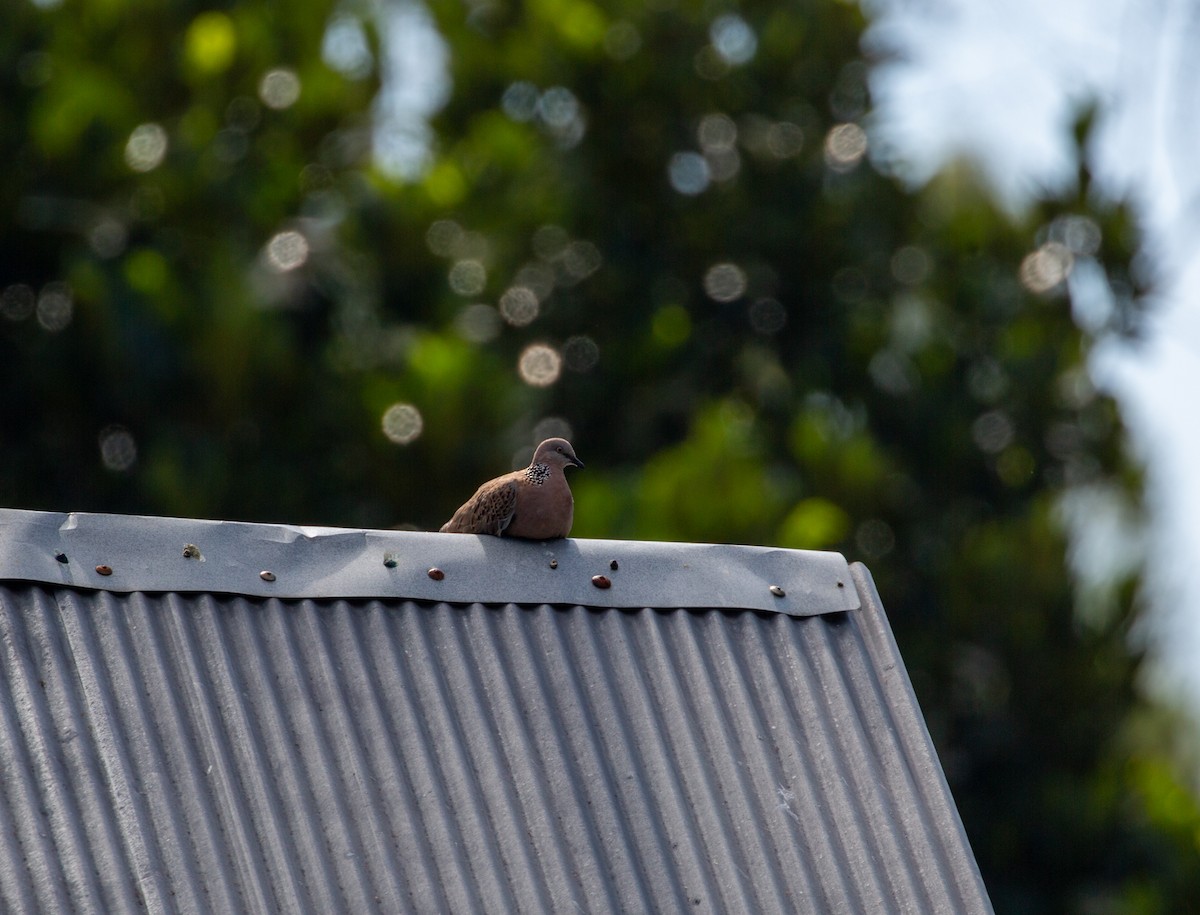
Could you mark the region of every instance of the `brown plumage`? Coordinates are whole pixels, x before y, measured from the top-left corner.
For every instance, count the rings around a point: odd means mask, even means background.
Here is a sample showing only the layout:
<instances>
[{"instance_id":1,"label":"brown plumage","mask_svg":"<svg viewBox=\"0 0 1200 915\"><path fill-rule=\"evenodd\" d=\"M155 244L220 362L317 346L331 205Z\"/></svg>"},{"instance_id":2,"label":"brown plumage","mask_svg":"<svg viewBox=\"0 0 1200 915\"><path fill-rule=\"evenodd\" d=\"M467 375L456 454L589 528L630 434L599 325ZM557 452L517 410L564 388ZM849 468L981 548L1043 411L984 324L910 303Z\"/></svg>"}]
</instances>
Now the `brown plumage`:
<instances>
[{"instance_id":1,"label":"brown plumage","mask_svg":"<svg viewBox=\"0 0 1200 915\"><path fill-rule=\"evenodd\" d=\"M569 442L561 438L550 438L538 445L529 468L513 472L484 483L440 530L447 533L470 533L544 540L568 536L573 522L573 498L564 474L565 466L584 467Z\"/></svg>"}]
</instances>

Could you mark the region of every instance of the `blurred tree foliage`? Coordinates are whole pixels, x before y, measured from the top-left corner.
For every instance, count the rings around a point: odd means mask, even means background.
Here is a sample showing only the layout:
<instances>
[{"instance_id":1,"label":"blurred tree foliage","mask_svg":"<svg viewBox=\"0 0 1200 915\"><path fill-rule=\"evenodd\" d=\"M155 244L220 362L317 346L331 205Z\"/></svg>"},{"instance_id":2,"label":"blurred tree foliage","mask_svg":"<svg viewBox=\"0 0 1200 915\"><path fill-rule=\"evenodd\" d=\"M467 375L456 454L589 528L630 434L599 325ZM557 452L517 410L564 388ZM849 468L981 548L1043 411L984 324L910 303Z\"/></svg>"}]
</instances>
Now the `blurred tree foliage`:
<instances>
[{"instance_id":1,"label":"blurred tree foliage","mask_svg":"<svg viewBox=\"0 0 1200 915\"><path fill-rule=\"evenodd\" d=\"M306 0L212 4L159 0L12 1L0 13L0 283L0 503L11 506L373 526L438 526L481 479L526 461L536 437L568 430L589 470L575 476L578 536L712 540L835 549L868 563L877 579L998 912L1179 912L1200 897L1200 810L1156 740L1130 725L1147 713L1133 686L1139 661L1128 647L1133 572L1105 590L1069 579L1063 517L1137 501L1138 480L1123 458L1120 417L1087 378L1088 349L1107 335L1136 333L1138 292L1127 268L1138 239L1128 211L1089 195L1086 168L1069 199L1046 199L1019 219L999 211L962 167L917 192L906 191L866 149L869 100L858 7L828 0L792 3L536 0L525 4Z\"/></svg>"}]
</instances>

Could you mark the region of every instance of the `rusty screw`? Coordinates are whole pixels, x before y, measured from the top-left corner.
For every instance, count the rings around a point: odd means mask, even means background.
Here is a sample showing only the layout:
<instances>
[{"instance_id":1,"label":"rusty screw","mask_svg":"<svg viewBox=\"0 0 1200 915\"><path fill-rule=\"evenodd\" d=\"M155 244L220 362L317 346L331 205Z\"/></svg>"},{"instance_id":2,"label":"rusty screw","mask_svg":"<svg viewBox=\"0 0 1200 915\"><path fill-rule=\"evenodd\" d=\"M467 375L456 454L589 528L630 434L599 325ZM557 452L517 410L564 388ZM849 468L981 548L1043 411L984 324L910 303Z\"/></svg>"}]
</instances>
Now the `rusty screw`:
<instances>
[{"instance_id":1,"label":"rusty screw","mask_svg":"<svg viewBox=\"0 0 1200 915\"><path fill-rule=\"evenodd\" d=\"M591 579L592 584L599 589L607 589L611 587L611 582L608 577L601 575L594 575Z\"/></svg>"},{"instance_id":2,"label":"rusty screw","mask_svg":"<svg viewBox=\"0 0 1200 915\"><path fill-rule=\"evenodd\" d=\"M772 585L768 587L772 594L777 597L784 597L786 594L785 590L781 587L777 585Z\"/></svg>"},{"instance_id":3,"label":"rusty screw","mask_svg":"<svg viewBox=\"0 0 1200 915\"><path fill-rule=\"evenodd\" d=\"M440 581L445 578L445 574L439 567L431 567L427 573L429 578L435 581Z\"/></svg>"},{"instance_id":4,"label":"rusty screw","mask_svg":"<svg viewBox=\"0 0 1200 915\"><path fill-rule=\"evenodd\" d=\"M263 580L267 582L274 582L276 579L276 574L268 570L264 570L259 573L259 577Z\"/></svg>"},{"instance_id":5,"label":"rusty screw","mask_svg":"<svg viewBox=\"0 0 1200 915\"><path fill-rule=\"evenodd\" d=\"M102 564L95 567L95 571L102 576L109 576L113 573L113 569L107 565Z\"/></svg>"}]
</instances>

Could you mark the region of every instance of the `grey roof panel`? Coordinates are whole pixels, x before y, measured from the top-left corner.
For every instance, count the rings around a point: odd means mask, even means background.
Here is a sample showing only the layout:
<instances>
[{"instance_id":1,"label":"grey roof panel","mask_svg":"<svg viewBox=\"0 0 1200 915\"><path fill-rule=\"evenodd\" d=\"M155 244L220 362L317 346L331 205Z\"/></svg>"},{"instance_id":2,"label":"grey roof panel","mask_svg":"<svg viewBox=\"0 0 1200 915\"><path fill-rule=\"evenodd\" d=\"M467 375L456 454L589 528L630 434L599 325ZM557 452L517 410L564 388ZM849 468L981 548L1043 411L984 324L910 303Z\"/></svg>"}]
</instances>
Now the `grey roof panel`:
<instances>
[{"instance_id":1,"label":"grey roof panel","mask_svg":"<svg viewBox=\"0 0 1200 915\"><path fill-rule=\"evenodd\" d=\"M231 593L264 597L312 598L396 597L453 602L528 602L631 608L653 606L781 611L796 616L856 609L858 604L844 557L836 553L746 546L569 539L539 543L473 535L324 528L130 516L0 510L0 580L23 580L108 590ZM601 590L591 583L596 574L608 578L611 586ZM427 573L434 566L444 575L435 581Z\"/></svg>"},{"instance_id":2,"label":"grey roof panel","mask_svg":"<svg viewBox=\"0 0 1200 915\"><path fill-rule=\"evenodd\" d=\"M92 590L23 580L0 585L0 907L15 911L495 912L499 911L990 912L990 905L869 574L857 564L846 582L862 609L806 616L734 610L620 609L539 603L448 603L401 599L278 599L223 594Z\"/></svg>"}]
</instances>

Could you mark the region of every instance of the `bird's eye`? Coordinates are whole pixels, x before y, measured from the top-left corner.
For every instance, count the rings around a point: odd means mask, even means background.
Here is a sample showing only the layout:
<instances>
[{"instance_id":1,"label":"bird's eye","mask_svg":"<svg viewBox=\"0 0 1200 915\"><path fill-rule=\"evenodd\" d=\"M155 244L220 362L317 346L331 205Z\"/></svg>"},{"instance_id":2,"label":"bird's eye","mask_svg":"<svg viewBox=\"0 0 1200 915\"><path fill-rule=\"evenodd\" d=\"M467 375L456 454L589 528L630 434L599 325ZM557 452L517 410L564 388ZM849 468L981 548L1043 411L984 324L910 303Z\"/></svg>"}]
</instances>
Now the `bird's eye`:
<instances>
[{"instance_id":1,"label":"bird's eye","mask_svg":"<svg viewBox=\"0 0 1200 915\"><path fill-rule=\"evenodd\" d=\"M557 447L556 449L558 453L563 453L563 449L561 447Z\"/></svg>"}]
</instances>

